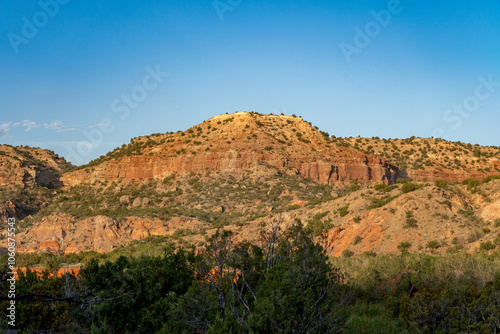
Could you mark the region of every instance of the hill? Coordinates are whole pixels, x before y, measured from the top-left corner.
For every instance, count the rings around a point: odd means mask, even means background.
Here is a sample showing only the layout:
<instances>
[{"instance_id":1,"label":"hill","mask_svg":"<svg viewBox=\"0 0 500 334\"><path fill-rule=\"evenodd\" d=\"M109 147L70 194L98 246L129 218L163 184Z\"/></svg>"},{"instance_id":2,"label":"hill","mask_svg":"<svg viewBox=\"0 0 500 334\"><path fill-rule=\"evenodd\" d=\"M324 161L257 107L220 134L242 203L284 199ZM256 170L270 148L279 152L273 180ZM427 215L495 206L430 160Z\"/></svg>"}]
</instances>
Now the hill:
<instances>
[{"instance_id":1,"label":"hill","mask_svg":"<svg viewBox=\"0 0 500 334\"><path fill-rule=\"evenodd\" d=\"M83 251L108 252L129 244L173 240L180 245L193 244L202 249L207 239L220 228L232 229L239 239L258 240L260 226L272 220L287 226L299 220L307 224L322 241L331 255L387 254L402 251L426 253L490 251L499 245L500 210L499 149L432 139L418 138L383 140L376 138L338 138L321 131L299 117L250 113L237 113L217 116L184 131L139 137L90 163L63 173L61 179L62 188L37 187L22 190L11 185L0 188L5 214L16 215L21 219L18 237L21 243L18 251L30 253L34 252L73 253ZM58 167L60 172L67 165L61 162Z\"/></svg>"},{"instance_id":2,"label":"hill","mask_svg":"<svg viewBox=\"0 0 500 334\"><path fill-rule=\"evenodd\" d=\"M498 175L500 171L500 147L496 146L487 147L459 142L449 142L442 139L430 138L386 139L353 137L344 139L348 146L366 154L370 154L382 157L392 164L397 166L406 172L409 177L415 180L424 181L446 180L450 182L459 182L471 178L479 180L492 175Z\"/></svg>"},{"instance_id":3,"label":"hill","mask_svg":"<svg viewBox=\"0 0 500 334\"><path fill-rule=\"evenodd\" d=\"M64 158L60 157L52 151L38 148L32 148L27 146L15 147L8 145L0 145L0 185L12 184L24 188L32 188L38 186L53 188L60 186L59 179L62 174L74 166L67 162Z\"/></svg>"},{"instance_id":4,"label":"hill","mask_svg":"<svg viewBox=\"0 0 500 334\"><path fill-rule=\"evenodd\" d=\"M68 173L62 179L65 185L72 186L86 182L142 179L147 178L163 178L175 172L181 174L189 172L214 171L222 170L231 171L244 170L253 166L257 163L264 163L277 168L283 172L289 171L320 183L332 184L336 182L349 181L394 183L398 177L404 177L403 173L395 166L374 155L368 155L342 145L334 138L312 126L299 117L280 115L262 115L254 113L237 113L217 116L182 132L152 135L133 139L130 144L121 147L74 172Z\"/></svg>"}]
</instances>

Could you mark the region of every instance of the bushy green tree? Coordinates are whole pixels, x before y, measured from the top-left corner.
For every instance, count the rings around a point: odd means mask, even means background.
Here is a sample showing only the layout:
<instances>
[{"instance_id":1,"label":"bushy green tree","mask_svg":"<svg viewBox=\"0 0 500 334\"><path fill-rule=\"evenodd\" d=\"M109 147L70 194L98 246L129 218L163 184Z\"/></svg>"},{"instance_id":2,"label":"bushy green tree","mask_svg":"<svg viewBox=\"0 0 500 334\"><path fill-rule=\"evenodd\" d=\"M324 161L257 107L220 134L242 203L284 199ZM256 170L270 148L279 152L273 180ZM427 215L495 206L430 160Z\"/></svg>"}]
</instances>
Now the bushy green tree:
<instances>
[{"instance_id":1,"label":"bushy green tree","mask_svg":"<svg viewBox=\"0 0 500 334\"><path fill-rule=\"evenodd\" d=\"M328 258L322 247L314 241L311 229L305 229L300 222L285 231L281 231L278 225L274 224L270 229L262 232L263 243L259 246L244 242L233 245L233 235L226 231L217 232L209 241L200 273L204 279L193 284L187 294L183 296L171 314L173 321L169 328L170 332L179 331L182 327L186 333L220 333L326 333L339 331L345 322L340 307L345 300L345 294L339 283L336 269L331 266Z\"/></svg>"},{"instance_id":2,"label":"bushy green tree","mask_svg":"<svg viewBox=\"0 0 500 334\"><path fill-rule=\"evenodd\" d=\"M337 332L344 324L340 311L340 307L346 299L338 282L339 278L335 269L331 265L322 247L314 242L308 231L303 229L302 224L298 224L289 229L279 244L276 255L279 260L265 275L265 279L258 292L254 314L251 320L252 326L256 332L267 333L330 333Z\"/></svg>"},{"instance_id":3,"label":"bushy green tree","mask_svg":"<svg viewBox=\"0 0 500 334\"><path fill-rule=\"evenodd\" d=\"M435 287L424 287L419 293L412 298L406 296L401 299L401 317L405 319L409 325L419 332L440 333L497 333L500 329L500 278L498 274L493 281L486 284L483 288L479 289L473 286L457 286L453 284L448 284Z\"/></svg>"},{"instance_id":4,"label":"bushy green tree","mask_svg":"<svg viewBox=\"0 0 500 334\"><path fill-rule=\"evenodd\" d=\"M180 250L175 251L173 247L167 247L163 257L142 257L137 259L120 256L115 262L107 262L100 264L93 259L80 273L83 289L93 297L74 314L83 328L93 328L96 333L151 333L159 330L168 319L168 311L177 298L185 293L193 281L194 273L191 263L194 259L194 254Z\"/></svg>"}]
</instances>

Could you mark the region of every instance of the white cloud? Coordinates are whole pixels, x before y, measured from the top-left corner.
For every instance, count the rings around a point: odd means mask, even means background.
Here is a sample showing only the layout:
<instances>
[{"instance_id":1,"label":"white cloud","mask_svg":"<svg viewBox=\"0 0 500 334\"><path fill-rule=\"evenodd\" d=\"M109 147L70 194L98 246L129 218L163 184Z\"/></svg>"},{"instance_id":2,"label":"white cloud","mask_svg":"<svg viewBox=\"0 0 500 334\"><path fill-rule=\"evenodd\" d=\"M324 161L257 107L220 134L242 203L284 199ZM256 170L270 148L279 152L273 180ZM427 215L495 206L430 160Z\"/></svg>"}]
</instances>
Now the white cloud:
<instances>
[{"instance_id":1,"label":"white cloud","mask_svg":"<svg viewBox=\"0 0 500 334\"><path fill-rule=\"evenodd\" d=\"M20 127L24 128L26 132L30 131L30 130L42 127L45 129L54 131L58 132L71 131L75 131L79 128L72 128L64 126L63 122L58 120L53 121L49 123L38 124L37 122L29 120L24 120L19 122L5 122L0 125L0 138L8 136L13 128Z\"/></svg>"},{"instance_id":2,"label":"white cloud","mask_svg":"<svg viewBox=\"0 0 500 334\"><path fill-rule=\"evenodd\" d=\"M49 129L57 131L62 131L63 123L62 121L57 120L50 123L51 124L45 123L44 122L44 127L45 129Z\"/></svg>"},{"instance_id":3,"label":"white cloud","mask_svg":"<svg viewBox=\"0 0 500 334\"><path fill-rule=\"evenodd\" d=\"M38 128L42 125L36 123L36 122L28 120L23 120L21 124L21 126L25 128L25 131L29 131L36 128Z\"/></svg>"},{"instance_id":4,"label":"white cloud","mask_svg":"<svg viewBox=\"0 0 500 334\"><path fill-rule=\"evenodd\" d=\"M36 123L36 122L28 120L24 120L21 122L17 122L12 124L12 127L18 127L20 126L26 128L25 131L29 131L35 128L37 128L41 126L41 125Z\"/></svg>"},{"instance_id":5,"label":"white cloud","mask_svg":"<svg viewBox=\"0 0 500 334\"><path fill-rule=\"evenodd\" d=\"M8 123L4 123L0 124L0 138L7 137L12 127L11 123L9 121Z\"/></svg>"}]
</instances>

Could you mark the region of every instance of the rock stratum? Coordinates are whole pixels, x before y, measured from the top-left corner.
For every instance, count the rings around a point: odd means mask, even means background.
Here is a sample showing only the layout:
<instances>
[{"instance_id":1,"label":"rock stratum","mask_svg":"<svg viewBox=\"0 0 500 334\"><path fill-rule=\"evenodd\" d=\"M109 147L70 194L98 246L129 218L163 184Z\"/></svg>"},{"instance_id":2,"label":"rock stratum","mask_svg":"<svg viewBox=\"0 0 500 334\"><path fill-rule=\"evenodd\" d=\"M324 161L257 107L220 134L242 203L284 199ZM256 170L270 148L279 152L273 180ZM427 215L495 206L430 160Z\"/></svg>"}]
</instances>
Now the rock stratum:
<instances>
[{"instance_id":1,"label":"rock stratum","mask_svg":"<svg viewBox=\"0 0 500 334\"><path fill-rule=\"evenodd\" d=\"M13 184L22 188L31 188L41 186L43 187L54 188L61 186L60 177L63 171L67 170L73 167L71 164L51 151L38 148L22 147L15 147L8 145L0 145L0 185Z\"/></svg>"},{"instance_id":2,"label":"rock stratum","mask_svg":"<svg viewBox=\"0 0 500 334\"><path fill-rule=\"evenodd\" d=\"M111 181L127 179L162 178L174 173L182 174L192 172L225 170L230 171L245 170L259 162L268 164L281 170L288 169L301 176L326 184L345 181L374 182L392 184L404 174L399 168L376 156L364 154L336 143L299 117L272 115L258 115L250 113L237 113L217 116L185 131L172 134L136 138L128 146L116 150L96 166L88 167L64 175L62 179L65 186L74 186L82 183L107 180Z\"/></svg>"},{"instance_id":3,"label":"rock stratum","mask_svg":"<svg viewBox=\"0 0 500 334\"><path fill-rule=\"evenodd\" d=\"M338 138L320 130L297 116L235 113L217 116L184 131L139 137L86 165L75 168L52 152L36 148L0 146L0 219L18 217L18 252L67 254L83 252L109 252L140 241L166 238L182 245L191 244L203 248L207 238L219 228L231 229L240 240L258 241L260 225L278 221L285 226L300 221L314 229L331 256L339 256L348 250L358 255L368 252L383 254L398 252L401 243L410 244L407 250L420 252L477 251L484 242L500 246L500 179L500 149L430 138L387 139L354 137ZM0 248L6 246L3 238Z\"/></svg>"}]
</instances>

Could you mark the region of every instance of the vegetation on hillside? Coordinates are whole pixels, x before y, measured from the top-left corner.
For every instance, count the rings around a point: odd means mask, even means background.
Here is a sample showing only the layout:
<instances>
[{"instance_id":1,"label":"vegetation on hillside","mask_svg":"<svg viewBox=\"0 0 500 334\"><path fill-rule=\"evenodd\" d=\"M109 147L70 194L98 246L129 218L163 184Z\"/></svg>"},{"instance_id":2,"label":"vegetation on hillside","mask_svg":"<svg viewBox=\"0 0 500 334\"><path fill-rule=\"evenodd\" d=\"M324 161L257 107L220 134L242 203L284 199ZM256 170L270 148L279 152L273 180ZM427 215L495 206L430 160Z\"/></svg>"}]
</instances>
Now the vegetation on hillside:
<instances>
[{"instance_id":1,"label":"vegetation on hillside","mask_svg":"<svg viewBox=\"0 0 500 334\"><path fill-rule=\"evenodd\" d=\"M339 138L330 135L298 117L266 115L250 112L250 121L241 122L232 115L217 117L185 131L139 137L78 169L82 175L92 174L104 162L127 157L160 155L165 159L182 155L191 156L229 147L240 140L260 154L272 156L278 152L290 154L298 147L297 161L303 162L301 154L319 156L325 151L339 155L355 152L382 157L405 170L460 171L475 177L458 183L438 179L429 183L400 177L395 184L363 184L352 179L324 185L303 177L290 167L277 168L261 161L244 170L232 171L200 171L152 179L113 181L93 181L63 189L34 188L24 189L10 185L0 186L0 215L18 217L17 233L23 247L36 247L37 238L27 233L30 229L49 230L52 219L61 224L61 238L43 234L42 240L82 243L84 250L95 249L87 235L95 233L92 218L101 215L111 217L121 229L119 239L133 230L123 223L132 218L149 224L154 221L170 235L154 235L125 244L113 243L108 254L88 251L63 255L47 253L26 253L16 255L17 266L46 270L41 278L29 272L18 280L18 311L20 327L27 333L323 333L342 331L346 333L494 333L500 331L500 221L494 214L498 201L500 148L413 137L407 139ZM51 152L39 149L4 145L0 150L6 168L14 164L37 164L59 175L72 166ZM78 276L51 277L59 268L73 265L83 268ZM286 225L273 221L258 233L258 226L269 217L286 217ZM6 287L5 283L0 286L0 310L6 310ZM89 227L76 238L72 234L80 222ZM7 255L0 257L0 267L6 268ZM5 329L4 316L0 328ZM5 241L5 229L0 237Z\"/></svg>"},{"instance_id":2,"label":"vegetation on hillside","mask_svg":"<svg viewBox=\"0 0 500 334\"><path fill-rule=\"evenodd\" d=\"M460 142L450 142L437 138L417 138L413 136L406 139L381 139L378 137L367 138L355 137L349 137L341 140L349 146L361 152L382 157L388 161L404 170L422 170L426 168L435 168L439 170L444 170L477 171L485 174L496 173L500 173L500 165L494 165L491 161L500 159L500 146L481 146L477 144L474 145Z\"/></svg>"},{"instance_id":3,"label":"vegetation on hillside","mask_svg":"<svg viewBox=\"0 0 500 334\"><path fill-rule=\"evenodd\" d=\"M0 144L0 157L8 157L24 166L34 165L42 168L52 173L57 176L61 176L63 173L72 169L74 166L56 153L50 150L27 146L23 145L19 146L14 146L6 144ZM8 161L3 167L8 169L8 168L13 167Z\"/></svg>"},{"instance_id":4,"label":"vegetation on hillside","mask_svg":"<svg viewBox=\"0 0 500 334\"><path fill-rule=\"evenodd\" d=\"M400 255L378 256L369 253L359 257L344 257L329 259L320 245L314 242L313 228L304 228L300 222L283 231L277 223L262 228L262 243L236 242L231 231L220 230L209 239L205 250L197 254L191 250L177 249L169 243L158 248L155 242L142 244L141 249L135 256L97 254L89 258L78 276L49 277L50 267L41 278L30 272L19 275L17 308L18 325L28 334L42 331L64 333L334 333L340 330L344 333L413 333L458 332L493 333L500 329L500 289L499 252L489 255L485 252L469 255L463 254L435 256L404 253ZM0 295L6 296L7 284L2 284ZM7 300L0 301L0 309L5 311ZM0 328L6 328L5 320L0 320ZM151 255L145 256L146 248L151 248Z\"/></svg>"}]
</instances>

